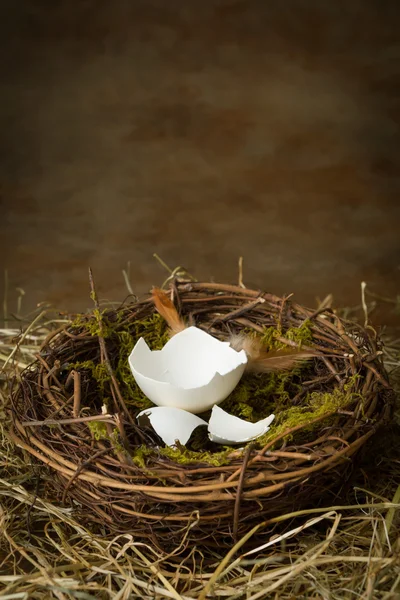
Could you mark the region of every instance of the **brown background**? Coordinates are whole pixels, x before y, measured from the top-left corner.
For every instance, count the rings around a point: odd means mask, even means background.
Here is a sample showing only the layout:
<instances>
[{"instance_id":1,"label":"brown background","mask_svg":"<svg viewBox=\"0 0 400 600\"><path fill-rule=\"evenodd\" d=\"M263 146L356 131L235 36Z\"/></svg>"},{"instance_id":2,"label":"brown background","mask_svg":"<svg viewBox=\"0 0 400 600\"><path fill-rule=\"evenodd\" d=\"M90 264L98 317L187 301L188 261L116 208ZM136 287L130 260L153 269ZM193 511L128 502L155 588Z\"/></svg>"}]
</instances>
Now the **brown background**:
<instances>
[{"instance_id":1,"label":"brown background","mask_svg":"<svg viewBox=\"0 0 400 600\"><path fill-rule=\"evenodd\" d=\"M133 289L141 294L166 275L151 255L156 251L170 266L183 265L200 279L237 280L237 256L244 256L245 283L280 294L294 292L299 301L315 305L315 298L333 292L338 303L357 303L362 278L375 290L394 297L400 290L399 198L400 44L398 2L333 1L204 0L28 1L2 0L0 26L0 119L1 269L9 268L11 310L15 305L17 285L26 289L25 308L45 299L72 310L88 306L87 266L92 265L103 297L122 300L126 291L121 272L130 259Z\"/></svg>"}]
</instances>

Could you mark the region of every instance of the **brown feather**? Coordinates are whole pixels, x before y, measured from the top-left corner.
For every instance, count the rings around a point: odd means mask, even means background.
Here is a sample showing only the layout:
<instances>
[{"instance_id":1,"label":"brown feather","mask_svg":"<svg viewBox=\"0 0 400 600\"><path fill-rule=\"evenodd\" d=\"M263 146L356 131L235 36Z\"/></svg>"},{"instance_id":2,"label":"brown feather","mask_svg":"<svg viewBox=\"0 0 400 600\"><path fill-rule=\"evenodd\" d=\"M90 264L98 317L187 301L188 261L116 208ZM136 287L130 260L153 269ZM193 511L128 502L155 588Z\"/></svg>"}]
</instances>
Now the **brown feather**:
<instances>
[{"instance_id":1,"label":"brown feather","mask_svg":"<svg viewBox=\"0 0 400 600\"><path fill-rule=\"evenodd\" d=\"M301 349L289 348L266 352L262 352L256 360L249 359L248 364L248 369L252 371L261 372L267 372L285 370L289 370L297 366L306 360L315 357L315 353L303 351Z\"/></svg>"},{"instance_id":2,"label":"brown feather","mask_svg":"<svg viewBox=\"0 0 400 600\"><path fill-rule=\"evenodd\" d=\"M179 315L173 303L165 291L158 288L153 288L152 292L152 296L155 307L158 312L166 321L170 329L172 334L178 333L186 328L186 326L183 320Z\"/></svg>"},{"instance_id":3,"label":"brown feather","mask_svg":"<svg viewBox=\"0 0 400 600\"><path fill-rule=\"evenodd\" d=\"M259 357L263 349L261 340L244 334L236 334L230 336L229 342L231 347L238 351L245 350L246 353L249 359L255 360Z\"/></svg>"},{"instance_id":4,"label":"brown feather","mask_svg":"<svg viewBox=\"0 0 400 600\"><path fill-rule=\"evenodd\" d=\"M305 351L290 347L277 350L266 351L263 349L261 340L257 338L253 338L242 334L231 336L230 344L236 351L245 350L248 358L247 370L255 372L269 372L283 370L288 370L298 365L302 362L318 355L311 350Z\"/></svg>"}]
</instances>

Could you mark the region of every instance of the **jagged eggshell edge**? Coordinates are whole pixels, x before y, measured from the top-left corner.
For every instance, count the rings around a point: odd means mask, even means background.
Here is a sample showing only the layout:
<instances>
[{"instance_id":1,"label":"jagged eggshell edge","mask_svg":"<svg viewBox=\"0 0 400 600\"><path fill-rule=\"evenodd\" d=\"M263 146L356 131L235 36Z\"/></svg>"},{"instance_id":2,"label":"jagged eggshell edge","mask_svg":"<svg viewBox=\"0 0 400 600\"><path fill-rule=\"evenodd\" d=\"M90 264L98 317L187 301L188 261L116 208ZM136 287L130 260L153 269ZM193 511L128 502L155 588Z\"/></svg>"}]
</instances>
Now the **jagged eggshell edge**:
<instances>
[{"instance_id":1,"label":"jagged eggshell edge","mask_svg":"<svg viewBox=\"0 0 400 600\"><path fill-rule=\"evenodd\" d=\"M274 413L255 423L251 423L228 413L216 405L212 408L212 412L208 426L209 439L213 442L226 445L231 445L249 442L259 437L268 431L275 417Z\"/></svg>"},{"instance_id":2,"label":"jagged eggshell edge","mask_svg":"<svg viewBox=\"0 0 400 600\"><path fill-rule=\"evenodd\" d=\"M207 426L207 422L193 414L187 411L178 408L170 407L152 407L141 411L137 416L138 423L144 425L143 421L143 417L147 417L153 429L166 445L171 446L175 445L177 439L182 445L186 444L194 430L200 426Z\"/></svg>"}]
</instances>

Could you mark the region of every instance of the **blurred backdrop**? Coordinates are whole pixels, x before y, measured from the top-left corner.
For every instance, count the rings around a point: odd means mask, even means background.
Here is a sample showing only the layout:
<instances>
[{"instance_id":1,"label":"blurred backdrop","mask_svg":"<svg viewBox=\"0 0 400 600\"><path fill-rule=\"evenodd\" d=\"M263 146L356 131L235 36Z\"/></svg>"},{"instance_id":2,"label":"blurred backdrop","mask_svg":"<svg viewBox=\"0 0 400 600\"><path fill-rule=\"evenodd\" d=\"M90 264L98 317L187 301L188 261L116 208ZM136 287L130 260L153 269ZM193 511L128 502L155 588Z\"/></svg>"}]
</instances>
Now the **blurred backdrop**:
<instances>
[{"instance_id":1,"label":"blurred backdrop","mask_svg":"<svg viewBox=\"0 0 400 600\"><path fill-rule=\"evenodd\" d=\"M18 287L25 289L24 305L27 310L45 299L72 311L89 306L87 267L92 266L102 298L120 300L127 292L121 272L130 260L132 288L140 295L167 275L153 257L155 251L171 266L183 265L198 278L237 282L237 257L244 256L244 283L280 294L294 292L298 301L311 305L331 291L339 304L359 303L360 282L365 279L372 289L390 297L400 293L400 218L399 183L400 61L399 4L391 1L259 0L2 0L0 8L0 194L1 200L0 247L1 275L8 268L9 310L14 310Z\"/></svg>"}]
</instances>

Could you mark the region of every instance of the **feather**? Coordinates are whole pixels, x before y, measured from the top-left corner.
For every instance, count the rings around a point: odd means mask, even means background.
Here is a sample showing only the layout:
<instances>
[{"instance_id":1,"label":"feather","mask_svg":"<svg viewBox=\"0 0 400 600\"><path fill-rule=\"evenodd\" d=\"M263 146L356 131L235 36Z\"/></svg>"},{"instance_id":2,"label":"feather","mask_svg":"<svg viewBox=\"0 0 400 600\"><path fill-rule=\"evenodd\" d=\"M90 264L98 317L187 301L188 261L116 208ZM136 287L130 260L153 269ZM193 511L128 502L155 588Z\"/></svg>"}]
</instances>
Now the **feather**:
<instances>
[{"instance_id":1,"label":"feather","mask_svg":"<svg viewBox=\"0 0 400 600\"><path fill-rule=\"evenodd\" d=\"M259 357L254 360L250 359L248 363L248 369L257 372L267 372L285 370L289 370L297 366L306 360L315 357L315 353L303 351L301 349L289 348L282 349L261 353Z\"/></svg>"},{"instance_id":2,"label":"feather","mask_svg":"<svg viewBox=\"0 0 400 600\"><path fill-rule=\"evenodd\" d=\"M171 331L172 336L173 335L187 328L183 320L179 315L173 303L165 291L158 288L153 288L152 292L152 296L155 307L158 312L166 321Z\"/></svg>"},{"instance_id":3,"label":"feather","mask_svg":"<svg viewBox=\"0 0 400 600\"><path fill-rule=\"evenodd\" d=\"M229 339L230 346L237 351L245 350L249 360L250 359L255 360L259 357L263 349L261 340L244 334L233 334Z\"/></svg>"},{"instance_id":4,"label":"feather","mask_svg":"<svg viewBox=\"0 0 400 600\"><path fill-rule=\"evenodd\" d=\"M276 350L266 351L264 350L260 339L254 338L242 334L231 336L230 341L231 347L238 351L245 350L248 358L247 370L255 372L268 372L284 370L288 370L297 366L304 361L317 356L317 353L310 350L305 351L290 347Z\"/></svg>"}]
</instances>

